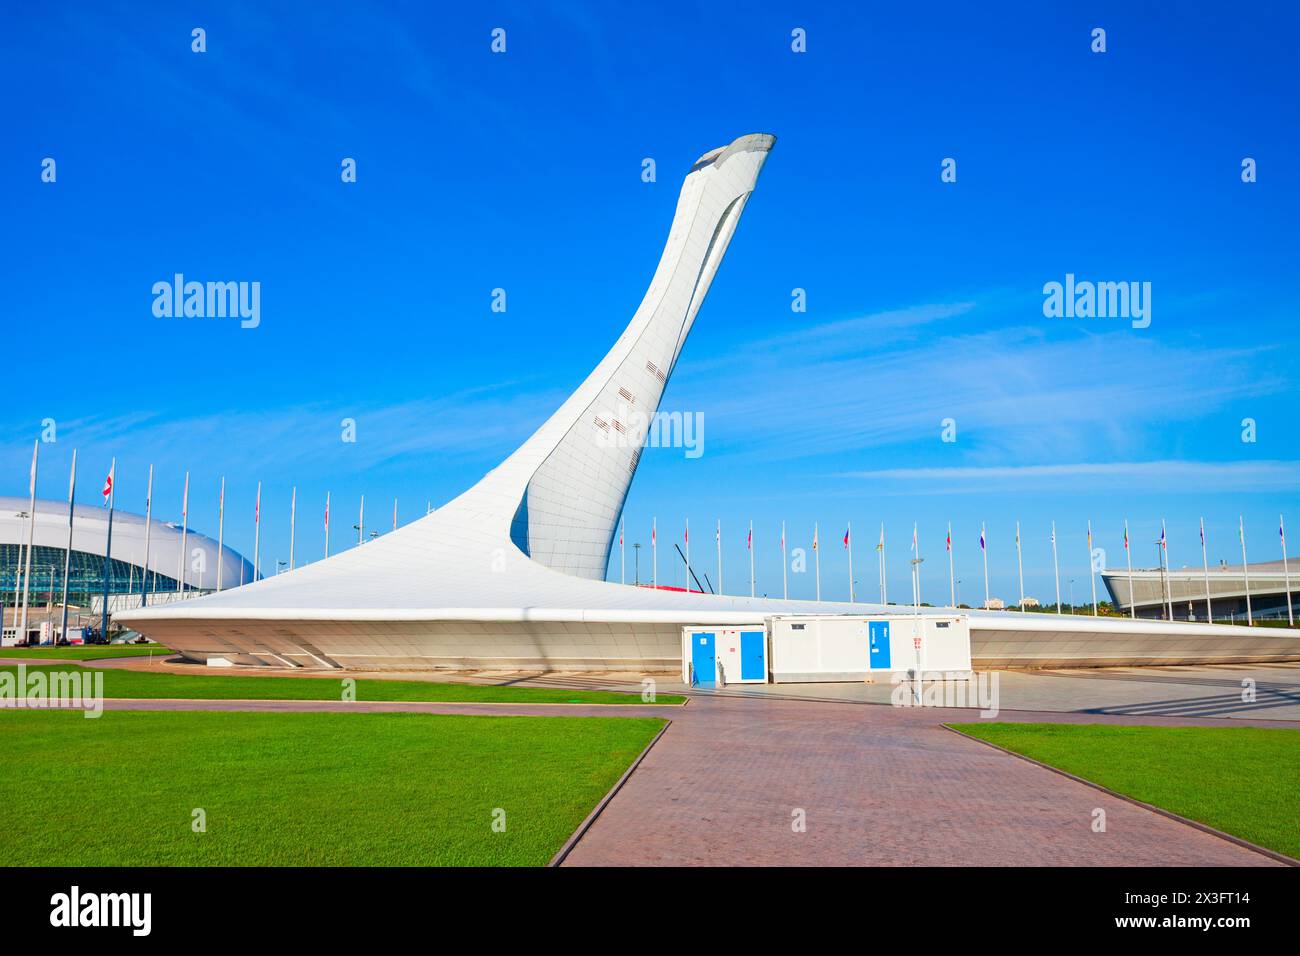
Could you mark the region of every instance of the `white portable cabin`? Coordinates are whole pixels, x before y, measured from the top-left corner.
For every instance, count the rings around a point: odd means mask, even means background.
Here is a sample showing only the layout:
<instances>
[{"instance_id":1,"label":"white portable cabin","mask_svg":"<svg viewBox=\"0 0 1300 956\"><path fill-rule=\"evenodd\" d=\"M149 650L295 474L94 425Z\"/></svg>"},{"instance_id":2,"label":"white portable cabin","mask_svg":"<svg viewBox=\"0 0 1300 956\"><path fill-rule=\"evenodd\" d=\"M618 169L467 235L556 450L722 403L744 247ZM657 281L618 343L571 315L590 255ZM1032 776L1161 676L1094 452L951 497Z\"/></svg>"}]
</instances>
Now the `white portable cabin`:
<instances>
[{"instance_id":1,"label":"white portable cabin","mask_svg":"<svg viewBox=\"0 0 1300 956\"><path fill-rule=\"evenodd\" d=\"M825 682L887 680L889 675L902 672L967 680L971 670L969 617L952 613L898 614L877 616L833 615L778 616L769 619L770 645L770 669L773 682Z\"/></svg>"},{"instance_id":2,"label":"white portable cabin","mask_svg":"<svg viewBox=\"0 0 1300 956\"><path fill-rule=\"evenodd\" d=\"M689 626L683 628L682 680L689 686L709 688L731 684L768 682L768 632L765 624L723 626Z\"/></svg>"}]
</instances>

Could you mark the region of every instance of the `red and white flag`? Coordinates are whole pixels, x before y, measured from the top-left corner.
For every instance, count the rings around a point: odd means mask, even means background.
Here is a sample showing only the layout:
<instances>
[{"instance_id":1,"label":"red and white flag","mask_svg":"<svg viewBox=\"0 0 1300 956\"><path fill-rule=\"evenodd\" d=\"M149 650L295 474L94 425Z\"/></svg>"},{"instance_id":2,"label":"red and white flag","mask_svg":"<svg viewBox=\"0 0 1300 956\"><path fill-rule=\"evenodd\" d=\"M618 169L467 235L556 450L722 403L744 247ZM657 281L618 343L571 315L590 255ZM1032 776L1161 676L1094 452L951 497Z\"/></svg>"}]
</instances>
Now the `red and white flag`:
<instances>
[{"instance_id":1,"label":"red and white flag","mask_svg":"<svg viewBox=\"0 0 1300 956\"><path fill-rule=\"evenodd\" d=\"M324 513L324 527L326 531L328 531L330 514L330 496L327 491L327 498Z\"/></svg>"},{"instance_id":2,"label":"red and white flag","mask_svg":"<svg viewBox=\"0 0 1300 956\"><path fill-rule=\"evenodd\" d=\"M111 467L106 479L101 493L103 498L103 504L109 504L113 495L113 491L115 467L115 462Z\"/></svg>"},{"instance_id":3,"label":"red and white flag","mask_svg":"<svg viewBox=\"0 0 1300 956\"><path fill-rule=\"evenodd\" d=\"M748 531L747 540L747 550L752 550L752 525Z\"/></svg>"}]
</instances>

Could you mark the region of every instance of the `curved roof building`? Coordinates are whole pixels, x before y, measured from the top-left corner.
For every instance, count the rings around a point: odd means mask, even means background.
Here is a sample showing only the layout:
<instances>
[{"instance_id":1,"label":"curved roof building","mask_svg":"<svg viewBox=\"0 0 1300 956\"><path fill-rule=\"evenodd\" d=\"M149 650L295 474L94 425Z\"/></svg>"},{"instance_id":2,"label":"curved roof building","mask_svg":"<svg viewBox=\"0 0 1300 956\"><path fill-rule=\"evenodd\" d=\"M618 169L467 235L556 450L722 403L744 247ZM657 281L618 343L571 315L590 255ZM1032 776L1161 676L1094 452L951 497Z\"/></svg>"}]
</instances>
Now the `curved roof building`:
<instances>
[{"instance_id":1,"label":"curved roof building","mask_svg":"<svg viewBox=\"0 0 1300 956\"><path fill-rule=\"evenodd\" d=\"M75 507L69 581L70 603L88 605L93 597L102 596L109 512L101 507L80 505ZM40 499L36 500L31 589L41 595L40 603L46 603L46 593L52 591L56 602L61 599L65 555L68 545L68 503ZM252 565L229 547L218 550L217 542L191 529L186 532L185 549L190 553L185 578L187 590L216 590L219 565L222 587L235 587L252 579ZM139 593L145 582L145 518L117 509L113 515L110 594ZM30 498L0 497L0 595L6 607L12 607L21 550L25 564ZM182 571L182 531L178 525L153 519L150 524L147 584L151 594L177 592Z\"/></svg>"},{"instance_id":2,"label":"curved roof building","mask_svg":"<svg viewBox=\"0 0 1300 956\"><path fill-rule=\"evenodd\" d=\"M197 660L215 656L242 663L283 663L376 668L445 667L605 670L678 670L682 625L757 623L776 613L880 613L881 605L785 601L670 591L609 583L603 580L620 512L640 457L644 434L774 144L771 135L754 133L700 156L684 179L667 242L647 293L612 348L566 402L509 458L441 510L371 542L288 573L181 604L120 613L118 619ZM1298 652L1297 644L1237 646L1255 635L1224 627L973 612L973 653L981 664L1077 661L1089 656L1120 662Z\"/></svg>"}]
</instances>

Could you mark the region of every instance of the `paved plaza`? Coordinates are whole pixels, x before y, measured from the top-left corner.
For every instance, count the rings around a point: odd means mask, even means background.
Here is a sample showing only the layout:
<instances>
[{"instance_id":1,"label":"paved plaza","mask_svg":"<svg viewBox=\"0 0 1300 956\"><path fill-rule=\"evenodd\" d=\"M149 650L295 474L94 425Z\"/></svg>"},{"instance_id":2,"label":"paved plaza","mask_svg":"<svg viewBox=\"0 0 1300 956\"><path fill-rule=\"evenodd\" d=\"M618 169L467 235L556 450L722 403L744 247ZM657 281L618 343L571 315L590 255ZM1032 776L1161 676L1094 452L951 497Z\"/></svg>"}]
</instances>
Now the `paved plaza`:
<instances>
[{"instance_id":1,"label":"paved plaza","mask_svg":"<svg viewBox=\"0 0 1300 956\"><path fill-rule=\"evenodd\" d=\"M804 684L732 687L693 694L687 705L539 705L396 702L127 700L106 702L107 709L380 712L547 716L666 716L672 723L566 856L567 865L797 865L1108 866L1277 865L1272 858L943 728L944 723L982 720L978 709L885 706L893 689L887 684ZM1272 665L1139 668L1085 671L998 672L999 721L1128 725L1300 727L1300 665ZM641 690L641 676L502 675L458 675L476 683ZM188 667L116 658L91 664L105 668ZM688 691L673 681L657 681L661 694ZM448 681L453 675L422 673L404 678ZM1105 832L1094 831L1098 810L1105 813ZM1254 690L1254 700L1243 700L1243 680Z\"/></svg>"}]
</instances>

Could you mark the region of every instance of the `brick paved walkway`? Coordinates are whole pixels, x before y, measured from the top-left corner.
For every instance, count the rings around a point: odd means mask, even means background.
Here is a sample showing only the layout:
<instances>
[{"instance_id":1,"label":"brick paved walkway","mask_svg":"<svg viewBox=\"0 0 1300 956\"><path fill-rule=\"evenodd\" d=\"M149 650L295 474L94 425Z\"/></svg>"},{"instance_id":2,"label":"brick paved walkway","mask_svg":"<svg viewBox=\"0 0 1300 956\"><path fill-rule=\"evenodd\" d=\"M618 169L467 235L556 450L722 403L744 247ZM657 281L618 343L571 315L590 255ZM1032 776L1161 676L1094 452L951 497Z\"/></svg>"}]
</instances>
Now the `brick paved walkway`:
<instances>
[{"instance_id":1,"label":"brick paved walkway","mask_svg":"<svg viewBox=\"0 0 1300 956\"><path fill-rule=\"evenodd\" d=\"M973 720L972 712L795 702L695 698L686 709L689 719L677 719L569 855L564 865L1067 865L1271 865L1275 861L1212 835L1145 810L941 728L942 720ZM1038 719L1115 723L1140 721L1053 714ZM1094 807L1106 810L1107 833L1091 832ZM806 811L807 832L794 833L791 825L794 808Z\"/></svg>"}]
</instances>

